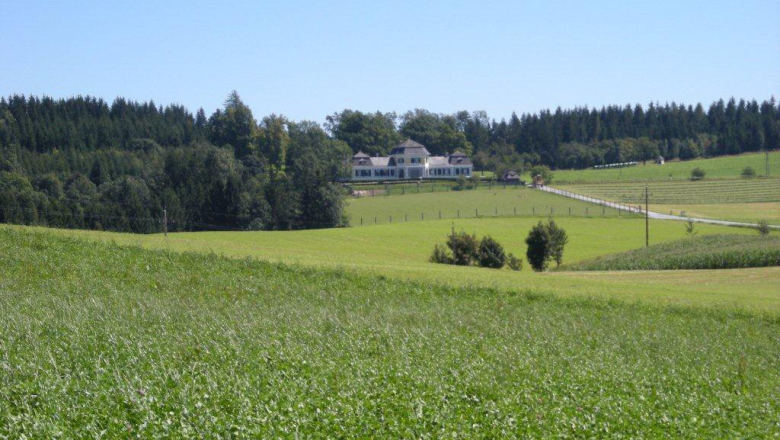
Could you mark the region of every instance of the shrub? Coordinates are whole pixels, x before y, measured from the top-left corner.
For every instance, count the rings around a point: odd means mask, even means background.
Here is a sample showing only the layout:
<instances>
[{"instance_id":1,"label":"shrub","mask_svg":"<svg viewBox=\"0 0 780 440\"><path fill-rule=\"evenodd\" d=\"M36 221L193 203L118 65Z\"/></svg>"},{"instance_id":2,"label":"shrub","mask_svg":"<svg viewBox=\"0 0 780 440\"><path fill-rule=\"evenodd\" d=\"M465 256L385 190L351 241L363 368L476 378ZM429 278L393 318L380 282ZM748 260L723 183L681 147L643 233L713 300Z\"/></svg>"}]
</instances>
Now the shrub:
<instances>
[{"instance_id":1,"label":"shrub","mask_svg":"<svg viewBox=\"0 0 780 440\"><path fill-rule=\"evenodd\" d=\"M561 266L563 259L563 254L565 246L568 242L568 236L564 229L560 228L551 218L548 222L547 227L550 237L550 258L556 262L556 266Z\"/></svg>"},{"instance_id":2,"label":"shrub","mask_svg":"<svg viewBox=\"0 0 780 440\"><path fill-rule=\"evenodd\" d=\"M486 236L482 238L479 247L478 259L480 267L485 267L499 269L503 267L506 263L506 255L502 246L490 236Z\"/></svg>"},{"instance_id":3,"label":"shrub","mask_svg":"<svg viewBox=\"0 0 780 440\"><path fill-rule=\"evenodd\" d=\"M759 220L756 228L758 232L761 236L767 236L771 233L771 229L766 220Z\"/></svg>"},{"instance_id":4,"label":"shrub","mask_svg":"<svg viewBox=\"0 0 780 440\"><path fill-rule=\"evenodd\" d=\"M447 241L447 245L452 253L452 264L465 266L470 265L478 259L479 247L479 242L475 235L470 235L464 232L450 235Z\"/></svg>"},{"instance_id":5,"label":"shrub","mask_svg":"<svg viewBox=\"0 0 780 440\"><path fill-rule=\"evenodd\" d=\"M697 235L698 231L695 231L695 223L691 220L690 219L685 222L685 232L687 237L691 238Z\"/></svg>"},{"instance_id":6,"label":"shrub","mask_svg":"<svg viewBox=\"0 0 780 440\"><path fill-rule=\"evenodd\" d=\"M535 176L541 175L545 183L546 184L550 184L553 179L553 174L549 167L545 165L536 165L531 167L529 171L531 176L532 181Z\"/></svg>"},{"instance_id":7,"label":"shrub","mask_svg":"<svg viewBox=\"0 0 780 440\"><path fill-rule=\"evenodd\" d=\"M527 248L526 256L534 271L543 271L547 268L550 255L550 236L548 228L540 221L531 230L525 241Z\"/></svg>"},{"instance_id":8,"label":"shrub","mask_svg":"<svg viewBox=\"0 0 780 440\"><path fill-rule=\"evenodd\" d=\"M705 177L706 173L707 172L702 169L703 168L697 167L692 170L691 171L691 180L701 180Z\"/></svg>"},{"instance_id":9,"label":"shrub","mask_svg":"<svg viewBox=\"0 0 780 440\"><path fill-rule=\"evenodd\" d=\"M748 166L743 169L741 173L741 177L745 179L748 179L756 177L756 173L754 169L752 167Z\"/></svg>"},{"instance_id":10,"label":"shrub","mask_svg":"<svg viewBox=\"0 0 780 440\"><path fill-rule=\"evenodd\" d=\"M507 261L506 263L509 268L515 271L521 271L523 264L523 263L522 259L518 258L511 253L509 253L507 257Z\"/></svg>"},{"instance_id":11,"label":"shrub","mask_svg":"<svg viewBox=\"0 0 780 440\"><path fill-rule=\"evenodd\" d=\"M436 244L432 254L428 261L433 263L446 264L453 264L453 259L451 255L448 251L446 247Z\"/></svg>"}]
</instances>

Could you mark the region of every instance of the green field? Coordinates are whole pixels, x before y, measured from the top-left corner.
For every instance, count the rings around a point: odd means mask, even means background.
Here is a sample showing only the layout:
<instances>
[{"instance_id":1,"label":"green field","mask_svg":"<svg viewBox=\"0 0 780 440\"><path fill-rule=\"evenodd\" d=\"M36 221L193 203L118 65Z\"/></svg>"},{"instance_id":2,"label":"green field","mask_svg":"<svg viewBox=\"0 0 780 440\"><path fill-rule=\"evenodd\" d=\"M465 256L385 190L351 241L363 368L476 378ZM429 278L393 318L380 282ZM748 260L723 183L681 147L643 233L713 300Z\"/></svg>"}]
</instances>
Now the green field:
<instances>
[{"instance_id":1,"label":"green field","mask_svg":"<svg viewBox=\"0 0 780 440\"><path fill-rule=\"evenodd\" d=\"M726 156L707 159L698 159L686 161L675 161L660 165L648 162L646 166L641 164L636 166L619 169L611 169L561 170L554 171L553 183L559 184L566 183L605 182L622 181L673 180L677 181L690 178L690 173L693 168L699 167L705 170L707 178L739 179L743 169L748 166L752 167L762 177L765 173L765 153L750 153L736 156ZM769 154L770 176L776 177L780 176L780 151L774 151ZM527 175L523 177L528 179Z\"/></svg>"},{"instance_id":2,"label":"green field","mask_svg":"<svg viewBox=\"0 0 780 440\"><path fill-rule=\"evenodd\" d=\"M588 203L522 187L508 188L497 187L492 190L474 190L439 193L411 193L401 196L369 197L350 200L347 209L352 226L419 221L423 220L486 217L527 216L543 216L548 215L585 217L589 216L604 217L615 217L619 215L617 210L605 208Z\"/></svg>"},{"instance_id":3,"label":"green field","mask_svg":"<svg viewBox=\"0 0 780 440\"><path fill-rule=\"evenodd\" d=\"M638 182L553 185L557 188L606 200L636 205L644 203L645 185L649 190L650 209L659 212L688 216L740 221L755 221L764 219L772 223L780 223L780 179L766 179L736 180L715 180L642 183Z\"/></svg>"},{"instance_id":4,"label":"green field","mask_svg":"<svg viewBox=\"0 0 780 440\"><path fill-rule=\"evenodd\" d=\"M611 271L618 270L630 271L641 270L671 270L692 269L701 270L780 266L780 236L711 235L689 237L682 240L658 244L621 253L607 255L573 264L562 266L560 270Z\"/></svg>"},{"instance_id":5,"label":"green field","mask_svg":"<svg viewBox=\"0 0 780 440\"><path fill-rule=\"evenodd\" d=\"M169 234L167 240L162 234L148 235L120 234L103 232L41 229L52 233L141 246L148 248L223 254L232 257L255 257L270 261L298 264L314 267L344 268L362 273L377 274L393 280L400 279L440 283L455 286L487 286L515 291L540 290L567 296L612 298L630 302L640 301L653 304L685 304L758 310L773 313L780 312L780 292L776 289L780 279L780 268L700 271L613 273L534 273L526 268L521 272L434 264L427 261L434 244L444 242L452 227L482 236L490 234L516 255L525 255L524 237L539 218L520 217L449 220L389 224L359 228L268 232L210 232ZM644 220L637 218L588 218L562 217L556 219L567 231L571 238L564 257L565 262L574 262L644 246ZM651 243L659 243L685 238L684 226L681 222L651 221ZM696 225L700 235L734 233L754 235L753 230L709 225Z\"/></svg>"},{"instance_id":6,"label":"green field","mask_svg":"<svg viewBox=\"0 0 780 440\"><path fill-rule=\"evenodd\" d=\"M454 289L426 283L409 283L338 271L313 270L205 255L152 251L1 228L0 239L0 438L318 437L451 437L488 438L523 437L625 437L768 438L780 432L780 343L777 319L732 311L630 305L612 301L563 299L541 293L515 293L484 289Z\"/></svg>"}]
</instances>

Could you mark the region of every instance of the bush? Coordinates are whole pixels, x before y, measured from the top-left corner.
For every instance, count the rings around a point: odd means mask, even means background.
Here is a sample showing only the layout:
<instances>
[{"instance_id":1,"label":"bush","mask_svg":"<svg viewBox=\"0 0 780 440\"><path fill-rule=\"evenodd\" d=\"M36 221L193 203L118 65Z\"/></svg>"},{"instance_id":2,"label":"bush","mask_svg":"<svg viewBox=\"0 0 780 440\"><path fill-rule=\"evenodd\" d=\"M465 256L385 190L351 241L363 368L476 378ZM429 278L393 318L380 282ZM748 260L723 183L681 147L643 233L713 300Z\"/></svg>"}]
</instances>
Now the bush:
<instances>
[{"instance_id":1,"label":"bush","mask_svg":"<svg viewBox=\"0 0 780 440\"><path fill-rule=\"evenodd\" d=\"M745 179L748 179L756 177L756 173L754 169L752 167L748 166L743 169L741 173L741 177Z\"/></svg>"},{"instance_id":2,"label":"bush","mask_svg":"<svg viewBox=\"0 0 780 440\"><path fill-rule=\"evenodd\" d=\"M446 264L453 264L453 259L451 255L448 251L446 247L436 244L432 254L428 261L433 263Z\"/></svg>"},{"instance_id":3,"label":"bush","mask_svg":"<svg viewBox=\"0 0 780 440\"><path fill-rule=\"evenodd\" d=\"M707 172L702 169L703 168L697 167L692 170L691 171L691 180L701 180L705 177L706 173Z\"/></svg>"},{"instance_id":4,"label":"bush","mask_svg":"<svg viewBox=\"0 0 780 440\"><path fill-rule=\"evenodd\" d=\"M515 256L511 253L507 255L507 261L506 263L509 268L515 271L519 271L522 269L523 263L522 259L520 259Z\"/></svg>"},{"instance_id":5,"label":"bush","mask_svg":"<svg viewBox=\"0 0 780 440\"><path fill-rule=\"evenodd\" d=\"M556 266L558 267L562 264L564 248L568 241L568 236L564 229L560 228L551 218L548 222L547 227L550 237L550 258L556 262Z\"/></svg>"},{"instance_id":6,"label":"bush","mask_svg":"<svg viewBox=\"0 0 780 440\"><path fill-rule=\"evenodd\" d=\"M550 236L548 228L540 221L531 230L525 241L527 248L526 256L534 271L543 271L547 268L550 257Z\"/></svg>"},{"instance_id":7,"label":"bush","mask_svg":"<svg viewBox=\"0 0 780 440\"><path fill-rule=\"evenodd\" d=\"M545 183L548 184L552 183L553 179L553 174L548 166L542 165L536 165L531 167L529 171L530 172L532 183L534 176L541 175Z\"/></svg>"},{"instance_id":8,"label":"bush","mask_svg":"<svg viewBox=\"0 0 780 440\"><path fill-rule=\"evenodd\" d=\"M452 264L465 266L473 264L473 262L477 260L479 255L479 242L475 235L470 235L464 232L450 235L447 241L447 245L452 253Z\"/></svg>"},{"instance_id":9,"label":"bush","mask_svg":"<svg viewBox=\"0 0 780 440\"><path fill-rule=\"evenodd\" d=\"M766 220L760 220L758 223L757 230L760 235L765 237L769 235L771 231L771 229Z\"/></svg>"},{"instance_id":10,"label":"bush","mask_svg":"<svg viewBox=\"0 0 780 440\"><path fill-rule=\"evenodd\" d=\"M479 247L478 259L480 267L485 267L499 269L505 265L506 261L506 255L502 246L490 236L486 236L482 238Z\"/></svg>"}]
</instances>

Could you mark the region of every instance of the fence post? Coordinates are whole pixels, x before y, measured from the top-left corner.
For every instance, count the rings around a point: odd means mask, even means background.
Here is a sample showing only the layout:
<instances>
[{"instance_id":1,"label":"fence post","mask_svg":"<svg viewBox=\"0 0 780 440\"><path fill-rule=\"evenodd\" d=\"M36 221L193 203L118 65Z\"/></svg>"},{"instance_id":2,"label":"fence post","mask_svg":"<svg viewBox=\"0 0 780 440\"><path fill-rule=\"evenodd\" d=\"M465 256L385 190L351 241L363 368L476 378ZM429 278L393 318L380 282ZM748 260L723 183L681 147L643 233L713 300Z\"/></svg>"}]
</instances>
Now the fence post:
<instances>
[{"instance_id":1,"label":"fence post","mask_svg":"<svg viewBox=\"0 0 780 440\"><path fill-rule=\"evenodd\" d=\"M407 214L405 212L404 217L404 221L407 222L408 220Z\"/></svg>"},{"instance_id":2,"label":"fence post","mask_svg":"<svg viewBox=\"0 0 780 440\"><path fill-rule=\"evenodd\" d=\"M535 214L535 207L532 207L532 214Z\"/></svg>"},{"instance_id":3,"label":"fence post","mask_svg":"<svg viewBox=\"0 0 780 440\"><path fill-rule=\"evenodd\" d=\"M551 214L553 214L553 208L551 205Z\"/></svg>"},{"instance_id":4,"label":"fence post","mask_svg":"<svg viewBox=\"0 0 780 440\"><path fill-rule=\"evenodd\" d=\"M495 216L499 215L498 214L497 211L497 207L495 207Z\"/></svg>"},{"instance_id":5,"label":"fence post","mask_svg":"<svg viewBox=\"0 0 780 440\"><path fill-rule=\"evenodd\" d=\"M475 208L475 217L478 217L478 208Z\"/></svg>"},{"instance_id":6,"label":"fence post","mask_svg":"<svg viewBox=\"0 0 780 440\"><path fill-rule=\"evenodd\" d=\"M458 208L457 213L457 217L460 218L460 211Z\"/></svg>"},{"instance_id":7,"label":"fence post","mask_svg":"<svg viewBox=\"0 0 780 440\"><path fill-rule=\"evenodd\" d=\"M392 223L392 215L390 215L389 218L390 223Z\"/></svg>"},{"instance_id":8,"label":"fence post","mask_svg":"<svg viewBox=\"0 0 780 440\"><path fill-rule=\"evenodd\" d=\"M568 207L568 213L571 214L571 207Z\"/></svg>"},{"instance_id":9,"label":"fence post","mask_svg":"<svg viewBox=\"0 0 780 440\"><path fill-rule=\"evenodd\" d=\"M375 215L375 224L377 224L377 218Z\"/></svg>"},{"instance_id":10,"label":"fence post","mask_svg":"<svg viewBox=\"0 0 780 440\"><path fill-rule=\"evenodd\" d=\"M586 216L588 213L588 208L586 205L585 212Z\"/></svg>"},{"instance_id":11,"label":"fence post","mask_svg":"<svg viewBox=\"0 0 780 440\"><path fill-rule=\"evenodd\" d=\"M441 219L441 211L439 211L439 219Z\"/></svg>"},{"instance_id":12,"label":"fence post","mask_svg":"<svg viewBox=\"0 0 780 440\"><path fill-rule=\"evenodd\" d=\"M602 206L602 214L605 215L605 208L606 207Z\"/></svg>"},{"instance_id":13,"label":"fence post","mask_svg":"<svg viewBox=\"0 0 780 440\"><path fill-rule=\"evenodd\" d=\"M421 212L421 220L424 220L424 214L425 213Z\"/></svg>"},{"instance_id":14,"label":"fence post","mask_svg":"<svg viewBox=\"0 0 780 440\"><path fill-rule=\"evenodd\" d=\"M517 213L517 210L515 205L514 210L514 215L518 214Z\"/></svg>"},{"instance_id":15,"label":"fence post","mask_svg":"<svg viewBox=\"0 0 780 440\"><path fill-rule=\"evenodd\" d=\"M363 226L363 219L361 216L360 221L361 226Z\"/></svg>"}]
</instances>

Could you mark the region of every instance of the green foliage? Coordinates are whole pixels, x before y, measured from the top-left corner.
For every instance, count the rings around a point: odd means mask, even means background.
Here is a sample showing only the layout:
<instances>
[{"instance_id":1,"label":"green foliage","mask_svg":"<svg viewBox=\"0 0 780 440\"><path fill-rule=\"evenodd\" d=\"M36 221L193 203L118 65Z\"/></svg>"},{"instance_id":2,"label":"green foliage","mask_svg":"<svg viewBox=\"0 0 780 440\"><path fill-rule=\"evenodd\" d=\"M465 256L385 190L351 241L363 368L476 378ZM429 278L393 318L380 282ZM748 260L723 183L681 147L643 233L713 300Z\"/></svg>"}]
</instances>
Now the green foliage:
<instances>
[{"instance_id":1,"label":"green foliage","mask_svg":"<svg viewBox=\"0 0 780 440\"><path fill-rule=\"evenodd\" d=\"M491 236L487 235L481 239L479 246L478 257L478 262L480 267L484 267L498 269L502 268L506 263L507 257L503 247L495 240Z\"/></svg>"},{"instance_id":2,"label":"green foliage","mask_svg":"<svg viewBox=\"0 0 780 440\"><path fill-rule=\"evenodd\" d=\"M688 238L692 238L698 234L698 233L695 229L695 222L689 219L689 220L685 221L684 223L685 229L685 233Z\"/></svg>"},{"instance_id":3,"label":"green foliage","mask_svg":"<svg viewBox=\"0 0 780 440\"><path fill-rule=\"evenodd\" d=\"M0 233L0 332L3 385L0 389L0 436L9 438L186 437L327 437L427 438L442 435L442 425L451 436L489 438L521 437L566 438L586 436L648 438L669 436L671 420L675 436L690 438L769 438L776 432L779 339L776 319L727 309L658 307L592 299L563 299L535 291L512 292L485 288L455 288L429 283L387 282L378 277L343 271L314 270L250 260L146 250L2 229Z\"/></svg>"},{"instance_id":4,"label":"green foliage","mask_svg":"<svg viewBox=\"0 0 780 440\"><path fill-rule=\"evenodd\" d=\"M545 165L536 165L531 167L529 171L532 179L536 176L542 176L542 178L546 184L552 183L553 179L553 174L549 167Z\"/></svg>"},{"instance_id":5,"label":"green foliage","mask_svg":"<svg viewBox=\"0 0 780 440\"><path fill-rule=\"evenodd\" d=\"M602 257L562 267L565 270L590 271L623 270L656 270L727 269L757 267L780 266L780 237L762 237L738 235L706 235L668 243L653 245L649 247Z\"/></svg>"},{"instance_id":6,"label":"green foliage","mask_svg":"<svg viewBox=\"0 0 780 440\"><path fill-rule=\"evenodd\" d=\"M454 264L452 255L450 251L446 247L439 244L435 244L433 252L428 261L432 263L445 264Z\"/></svg>"},{"instance_id":7,"label":"green foliage","mask_svg":"<svg viewBox=\"0 0 780 440\"><path fill-rule=\"evenodd\" d=\"M466 266L474 264L479 259L479 241L475 235L471 235L462 231L460 232L449 235L447 241L447 246L450 250L452 254L452 264Z\"/></svg>"},{"instance_id":8,"label":"green foliage","mask_svg":"<svg viewBox=\"0 0 780 440\"><path fill-rule=\"evenodd\" d=\"M754 169L752 167L748 166L743 169L741 173L741 177L745 179L751 179L756 177L756 173Z\"/></svg>"},{"instance_id":9,"label":"green foliage","mask_svg":"<svg viewBox=\"0 0 780 440\"><path fill-rule=\"evenodd\" d=\"M691 180L703 180L706 174L706 171L699 167L697 167L691 170Z\"/></svg>"},{"instance_id":10,"label":"green foliage","mask_svg":"<svg viewBox=\"0 0 780 440\"><path fill-rule=\"evenodd\" d=\"M550 255L550 246L551 238L549 234L549 229L540 220L537 225L533 226L525 240L527 246L526 257L534 271L540 272L546 270L549 263Z\"/></svg>"},{"instance_id":11,"label":"green foliage","mask_svg":"<svg viewBox=\"0 0 780 440\"><path fill-rule=\"evenodd\" d=\"M507 257L507 261L506 263L509 268L514 271L521 271L523 266L523 261L521 258L517 258L514 254L510 253L509 253Z\"/></svg>"},{"instance_id":12,"label":"green foliage","mask_svg":"<svg viewBox=\"0 0 780 440\"><path fill-rule=\"evenodd\" d=\"M759 234L764 237L768 236L771 232L771 228L765 220L759 220L757 224L758 225L756 229Z\"/></svg>"},{"instance_id":13,"label":"green foliage","mask_svg":"<svg viewBox=\"0 0 780 440\"><path fill-rule=\"evenodd\" d=\"M550 217L546 226L550 237L550 251L549 249L550 258L556 262L556 266L561 266L563 259L564 249L569 240L566 231L562 228Z\"/></svg>"}]
</instances>

